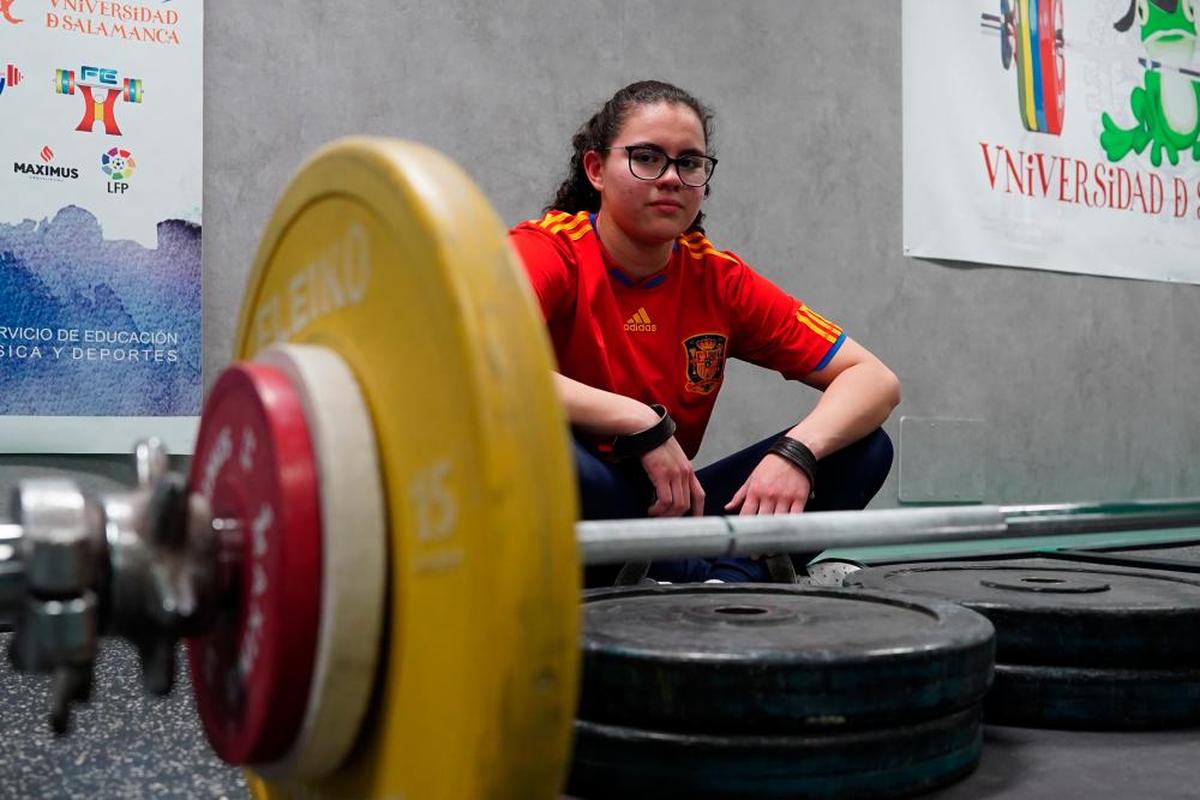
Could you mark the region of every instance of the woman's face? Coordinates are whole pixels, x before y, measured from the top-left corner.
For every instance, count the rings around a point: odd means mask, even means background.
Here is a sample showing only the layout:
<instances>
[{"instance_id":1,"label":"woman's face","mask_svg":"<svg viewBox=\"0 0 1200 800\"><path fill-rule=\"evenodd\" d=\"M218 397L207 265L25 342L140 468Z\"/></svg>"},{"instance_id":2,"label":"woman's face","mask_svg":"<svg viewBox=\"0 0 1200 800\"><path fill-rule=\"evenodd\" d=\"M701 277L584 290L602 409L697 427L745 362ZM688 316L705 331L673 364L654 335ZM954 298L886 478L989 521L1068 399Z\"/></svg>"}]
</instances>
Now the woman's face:
<instances>
[{"instance_id":1,"label":"woman's face","mask_svg":"<svg viewBox=\"0 0 1200 800\"><path fill-rule=\"evenodd\" d=\"M638 106L632 110L606 152L592 151L586 154L584 164L589 180L600 195L602 212L633 241L650 245L672 241L690 225L699 211L705 188L686 186L681 181L673 164L658 179L646 180L635 177L630 170L627 146L641 146L657 149L673 159L685 154L704 155L706 143L701 121L691 108L682 104L664 102Z\"/></svg>"}]
</instances>

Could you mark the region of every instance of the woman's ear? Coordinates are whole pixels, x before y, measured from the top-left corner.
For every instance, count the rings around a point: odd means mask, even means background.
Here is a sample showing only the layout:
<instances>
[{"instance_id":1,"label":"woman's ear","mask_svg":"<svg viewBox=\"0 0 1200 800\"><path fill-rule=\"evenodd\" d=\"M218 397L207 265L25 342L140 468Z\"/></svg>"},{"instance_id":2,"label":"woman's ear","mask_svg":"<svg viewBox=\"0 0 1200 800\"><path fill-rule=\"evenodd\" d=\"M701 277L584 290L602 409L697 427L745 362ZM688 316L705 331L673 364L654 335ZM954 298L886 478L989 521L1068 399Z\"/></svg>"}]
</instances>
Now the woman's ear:
<instances>
[{"instance_id":1,"label":"woman's ear","mask_svg":"<svg viewBox=\"0 0 1200 800\"><path fill-rule=\"evenodd\" d=\"M603 187L603 159L599 152L595 150L587 150L583 157L583 167L586 175L591 185L597 192L601 192Z\"/></svg>"}]
</instances>

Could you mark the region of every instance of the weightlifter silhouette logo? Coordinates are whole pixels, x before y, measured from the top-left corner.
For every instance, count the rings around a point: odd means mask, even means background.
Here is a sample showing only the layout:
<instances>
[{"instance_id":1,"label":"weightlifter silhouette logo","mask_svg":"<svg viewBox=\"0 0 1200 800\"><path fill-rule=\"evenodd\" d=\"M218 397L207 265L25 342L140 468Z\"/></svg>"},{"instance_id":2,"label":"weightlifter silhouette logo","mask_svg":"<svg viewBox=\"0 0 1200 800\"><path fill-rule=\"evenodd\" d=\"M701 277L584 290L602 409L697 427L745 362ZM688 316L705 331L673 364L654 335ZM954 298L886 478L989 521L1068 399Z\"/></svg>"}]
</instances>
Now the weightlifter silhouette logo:
<instances>
[{"instance_id":1,"label":"weightlifter silhouette logo","mask_svg":"<svg viewBox=\"0 0 1200 800\"><path fill-rule=\"evenodd\" d=\"M127 77L120 80L117 70L84 65L80 68L78 79L74 70L59 69L55 71L54 85L56 93L70 95L80 94L84 104L84 115L75 130L82 132L92 132L98 123L102 125L104 134L121 137L121 131L116 121L115 108L117 102L123 100L127 103L140 104L143 100L142 80Z\"/></svg>"}]
</instances>

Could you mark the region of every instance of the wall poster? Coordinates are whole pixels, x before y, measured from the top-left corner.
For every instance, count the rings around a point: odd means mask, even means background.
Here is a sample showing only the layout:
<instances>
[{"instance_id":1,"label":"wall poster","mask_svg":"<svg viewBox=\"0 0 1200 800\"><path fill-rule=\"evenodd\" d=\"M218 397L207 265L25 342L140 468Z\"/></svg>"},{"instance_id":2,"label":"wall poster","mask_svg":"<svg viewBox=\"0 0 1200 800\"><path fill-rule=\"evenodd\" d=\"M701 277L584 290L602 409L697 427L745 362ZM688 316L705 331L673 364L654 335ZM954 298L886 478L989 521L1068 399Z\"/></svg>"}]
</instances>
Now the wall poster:
<instances>
[{"instance_id":1,"label":"wall poster","mask_svg":"<svg viewBox=\"0 0 1200 800\"><path fill-rule=\"evenodd\" d=\"M1197 0L903 0L904 247L906 255L1150 280L1200 283L1200 62L1196 62Z\"/></svg>"},{"instance_id":2,"label":"wall poster","mask_svg":"<svg viewBox=\"0 0 1200 800\"><path fill-rule=\"evenodd\" d=\"M99 0L0 0L0 452L127 452L136 438L151 434L164 438L173 452L191 452L201 400L202 30L203 0L144 0L140 2L103 2Z\"/></svg>"}]
</instances>

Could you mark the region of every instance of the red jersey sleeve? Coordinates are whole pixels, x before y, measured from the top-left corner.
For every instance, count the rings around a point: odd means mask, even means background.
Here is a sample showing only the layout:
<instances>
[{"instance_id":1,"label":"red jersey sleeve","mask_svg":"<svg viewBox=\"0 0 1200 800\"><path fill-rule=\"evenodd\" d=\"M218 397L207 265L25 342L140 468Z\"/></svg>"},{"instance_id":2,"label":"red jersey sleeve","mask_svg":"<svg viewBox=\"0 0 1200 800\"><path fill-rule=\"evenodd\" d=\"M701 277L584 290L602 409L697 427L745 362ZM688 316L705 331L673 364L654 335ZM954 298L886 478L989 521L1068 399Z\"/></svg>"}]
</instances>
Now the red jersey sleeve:
<instances>
[{"instance_id":1,"label":"red jersey sleeve","mask_svg":"<svg viewBox=\"0 0 1200 800\"><path fill-rule=\"evenodd\" d=\"M576 272L570 252L551 235L542 230L535 222L522 222L509 232L509 242L523 266L541 307L545 320L549 322L571 311L574 301Z\"/></svg>"},{"instance_id":2,"label":"red jersey sleeve","mask_svg":"<svg viewBox=\"0 0 1200 800\"><path fill-rule=\"evenodd\" d=\"M727 287L732 333L731 356L780 372L787 379L799 379L828 364L845 339L845 334L839 325L824 318L739 260L730 269L730 279Z\"/></svg>"}]
</instances>

